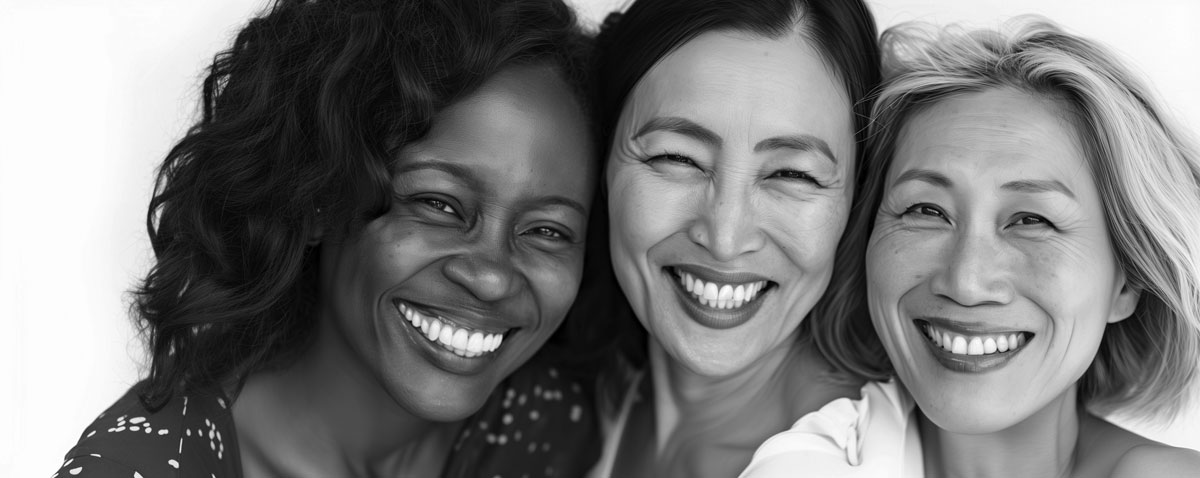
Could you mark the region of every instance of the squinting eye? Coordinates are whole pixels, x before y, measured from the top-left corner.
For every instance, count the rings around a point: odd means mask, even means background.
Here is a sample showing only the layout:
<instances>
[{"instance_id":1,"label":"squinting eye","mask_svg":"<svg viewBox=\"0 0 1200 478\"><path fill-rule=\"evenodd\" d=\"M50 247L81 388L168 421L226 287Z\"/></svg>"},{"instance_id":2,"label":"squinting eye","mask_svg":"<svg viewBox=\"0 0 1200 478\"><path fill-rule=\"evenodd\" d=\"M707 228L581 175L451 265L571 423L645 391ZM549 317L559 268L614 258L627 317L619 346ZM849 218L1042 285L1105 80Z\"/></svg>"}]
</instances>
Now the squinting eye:
<instances>
[{"instance_id":1,"label":"squinting eye","mask_svg":"<svg viewBox=\"0 0 1200 478\"><path fill-rule=\"evenodd\" d=\"M1040 225L1053 226L1044 217L1031 214L1026 214L1018 217L1013 223L1013 225L1024 226L1033 226Z\"/></svg>"},{"instance_id":2,"label":"squinting eye","mask_svg":"<svg viewBox=\"0 0 1200 478\"><path fill-rule=\"evenodd\" d=\"M661 154L650 157L647 161L663 160L671 162L678 163L682 165L695 166L694 162L691 158L679 154L670 153L666 154Z\"/></svg>"},{"instance_id":3,"label":"squinting eye","mask_svg":"<svg viewBox=\"0 0 1200 478\"><path fill-rule=\"evenodd\" d=\"M777 178L801 180L810 182L818 186L823 186L822 184L806 172L788 169L776 171L767 178Z\"/></svg>"},{"instance_id":4,"label":"squinting eye","mask_svg":"<svg viewBox=\"0 0 1200 478\"><path fill-rule=\"evenodd\" d=\"M938 207L928 204L921 203L911 206L905 210L905 214L913 213L940 218L945 218L945 213Z\"/></svg>"},{"instance_id":5,"label":"squinting eye","mask_svg":"<svg viewBox=\"0 0 1200 478\"><path fill-rule=\"evenodd\" d=\"M432 198L423 198L418 200L433 208L445 213L450 214L456 215L457 211L451 206L447 202Z\"/></svg>"},{"instance_id":6,"label":"squinting eye","mask_svg":"<svg viewBox=\"0 0 1200 478\"><path fill-rule=\"evenodd\" d=\"M541 227L537 227L530 230L529 233L541 236L552 239L564 240L566 239L566 235L559 231L555 229L548 227L543 226Z\"/></svg>"}]
</instances>

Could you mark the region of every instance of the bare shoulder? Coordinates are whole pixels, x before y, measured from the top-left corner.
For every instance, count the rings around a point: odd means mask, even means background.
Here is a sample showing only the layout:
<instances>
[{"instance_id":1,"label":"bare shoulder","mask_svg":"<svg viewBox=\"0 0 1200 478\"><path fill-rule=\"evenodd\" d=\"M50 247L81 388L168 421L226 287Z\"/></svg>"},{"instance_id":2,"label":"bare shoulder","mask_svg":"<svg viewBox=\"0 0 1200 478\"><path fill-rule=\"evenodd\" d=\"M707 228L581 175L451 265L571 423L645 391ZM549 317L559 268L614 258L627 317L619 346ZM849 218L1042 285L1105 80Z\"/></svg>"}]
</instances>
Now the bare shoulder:
<instances>
[{"instance_id":1,"label":"bare shoulder","mask_svg":"<svg viewBox=\"0 0 1200 478\"><path fill-rule=\"evenodd\" d=\"M1081 476L1108 476L1114 478L1137 477L1200 477L1200 452L1189 449L1175 447L1160 443L1130 431L1090 414L1081 415L1078 449L1080 459L1077 470Z\"/></svg>"},{"instance_id":2,"label":"bare shoulder","mask_svg":"<svg viewBox=\"0 0 1200 478\"><path fill-rule=\"evenodd\" d=\"M1127 450L1117 461L1110 475L1111 478L1142 477L1150 476L1159 477L1200 477L1200 452L1190 449L1174 447L1159 443L1150 443L1135 446Z\"/></svg>"}]
</instances>

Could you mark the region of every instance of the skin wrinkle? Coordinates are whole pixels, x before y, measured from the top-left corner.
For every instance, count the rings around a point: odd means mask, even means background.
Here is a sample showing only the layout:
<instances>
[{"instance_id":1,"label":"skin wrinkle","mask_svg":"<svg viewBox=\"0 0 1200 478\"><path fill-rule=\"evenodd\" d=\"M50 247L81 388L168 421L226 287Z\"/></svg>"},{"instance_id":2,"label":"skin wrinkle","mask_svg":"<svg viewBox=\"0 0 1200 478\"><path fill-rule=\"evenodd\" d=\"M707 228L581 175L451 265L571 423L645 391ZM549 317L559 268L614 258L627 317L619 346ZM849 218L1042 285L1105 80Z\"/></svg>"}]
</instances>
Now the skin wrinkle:
<instances>
[{"instance_id":1,"label":"skin wrinkle","mask_svg":"<svg viewBox=\"0 0 1200 478\"><path fill-rule=\"evenodd\" d=\"M918 168L944 175L948 182L919 180L889 184L868 247L869 300L873 319L897 370L922 409L927 471L933 476L1025 475L1037 470L1069 470L1076 450L1076 432L1092 418L1076 408L1076 384L1095 356L1106 324L1127 318L1137 301L1137 293L1128 288L1109 239L1098 191L1088 171L1080 143L1056 106L1018 91L999 89L948 98L913 116L900 137L890 178ZM998 328L1028 331L1036 334L1005 367L980 373L952 372L937 363L911 319L923 316L945 317ZM1026 180L1057 181L1074 191L1075 199L1061 193L1006 187L1009 183ZM1013 222L1029 213L1046 218L1053 226ZM919 202L940 208L946 218L908 207ZM1019 464L997 457L1026 456Z\"/></svg>"},{"instance_id":2,"label":"skin wrinkle","mask_svg":"<svg viewBox=\"0 0 1200 478\"><path fill-rule=\"evenodd\" d=\"M652 335L650 360L655 393L656 444L637 442L658 449L658 471L686 476L734 476L748 462L754 447L804 414L835 398L853 394L859 386L812 386L830 368L811 348L798 345L798 327L828 286L836 246L846 222L852 194L853 160L832 161L815 148L762 147L764 139L812 136L825 141L835 158L856 157L850 102L838 77L829 74L819 54L795 34L779 39L711 31L695 38L660 60L634 87L617 123L606 172L612 223L610 244L615 272L638 319ZM677 287L663 268L698 265L731 273L754 272L778 285L763 296L761 308L746 323L720 330L701 325L679 302ZM703 127L720 139L704 141L687 134L644 128L655 118L682 118ZM824 187L801 178L776 174L807 173ZM687 157L684 163L663 156L672 154Z\"/></svg>"}]
</instances>

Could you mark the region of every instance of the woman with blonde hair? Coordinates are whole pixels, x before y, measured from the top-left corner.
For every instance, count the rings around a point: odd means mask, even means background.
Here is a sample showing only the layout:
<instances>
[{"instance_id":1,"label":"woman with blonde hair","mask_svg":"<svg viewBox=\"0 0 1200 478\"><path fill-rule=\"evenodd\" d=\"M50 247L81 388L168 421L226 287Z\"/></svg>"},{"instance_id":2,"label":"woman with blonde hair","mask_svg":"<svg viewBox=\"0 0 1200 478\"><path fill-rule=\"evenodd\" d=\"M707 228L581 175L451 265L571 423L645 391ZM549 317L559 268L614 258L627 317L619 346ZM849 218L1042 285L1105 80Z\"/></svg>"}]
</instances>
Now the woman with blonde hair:
<instances>
[{"instance_id":1,"label":"woman with blonde hair","mask_svg":"<svg viewBox=\"0 0 1200 478\"><path fill-rule=\"evenodd\" d=\"M847 236L868 240L858 280L867 290L871 316L901 383L875 384L894 393L834 402L763 444L745 476L795 476L794 464L806 459L828 468L822 475L987 476L1180 476L1200 470L1200 452L1166 446L1111 424L1100 416L1115 412L1142 418L1170 418L1185 405L1197 373L1200 339L1200 151L1143 83L1100 44L1065 32L1041 18L1015 20L1010 33L948 29L932 35L920 26L899 26L884 34L886 80L873 109L868 155L879 168L871 172Z\"/></svg>"}]
</instances>

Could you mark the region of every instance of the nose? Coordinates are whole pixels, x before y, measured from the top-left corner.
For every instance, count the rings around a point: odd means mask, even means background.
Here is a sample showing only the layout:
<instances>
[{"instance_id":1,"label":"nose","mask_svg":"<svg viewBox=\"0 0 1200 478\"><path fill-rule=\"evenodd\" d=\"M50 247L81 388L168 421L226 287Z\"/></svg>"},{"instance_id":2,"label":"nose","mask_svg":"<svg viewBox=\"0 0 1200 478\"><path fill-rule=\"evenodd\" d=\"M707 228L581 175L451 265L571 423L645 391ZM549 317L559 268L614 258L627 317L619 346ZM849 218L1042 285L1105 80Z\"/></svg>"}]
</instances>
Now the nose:
<instances>
[{"instance_id":1,"label":"nose","mask_svg":"<svg viewBox=\"0 0 1200 478\"><path fill-rule=\"evenodd\" d=\"M744 254L760 250L764 245L765 239L751 200L749 191L734 184L716 188L715 194L711 195L698 216L689 227L688 234L693 242L707 249L713 257L719 261L729 261Z\"/></svg>"},{"instance_id":2,"label":"nose","mask_svg":"<svg viewBox=\"0 0 1200 478\"><path fill-rule=\"evenodd\" d=\"M945 257L941 268L934 274L931 283L933 293L951 300L963 306L992 305L1006 304L1011 301L1014 293L1010 277L1011 265L999 239L993 234L959 234Z\"/></svg>"},{"instance_id":3,"label":"nose","mask_svg":"<svg viewBox=\"0 0 1200 478\"><path fill-rule=\"evenodd\" d=\"M444 262L443 269L445 276L453 283L461 287L477 299L484 302L495 302L514 296L520 288L522 279L509 254L503 253L490 254L474 253L465 253L450 257Z\"/></svg>"}]
</instances>

